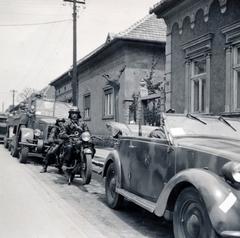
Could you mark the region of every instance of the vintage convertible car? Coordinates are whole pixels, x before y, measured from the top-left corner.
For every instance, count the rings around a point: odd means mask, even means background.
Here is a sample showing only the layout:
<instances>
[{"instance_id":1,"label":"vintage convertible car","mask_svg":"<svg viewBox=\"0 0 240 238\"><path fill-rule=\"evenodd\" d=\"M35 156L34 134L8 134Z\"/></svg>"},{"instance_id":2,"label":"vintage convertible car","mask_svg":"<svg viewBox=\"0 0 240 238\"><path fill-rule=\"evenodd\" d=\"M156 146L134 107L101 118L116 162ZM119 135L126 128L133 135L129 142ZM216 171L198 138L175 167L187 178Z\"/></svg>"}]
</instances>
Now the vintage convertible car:
<instances>
[{"instance_id":1,"label":"vintage convertible car","mask_svg":"<svg viewBox=\"0 0 240 238\"><path fill-rule=\"evenodd\" d=\"M114 130L115 135L120 135L114 149L106 159L102 173L105 178L105 190L107 203L111 208L116 209L120 207L124 198L133 202L160 217L164 217L173 221L174 234L176 238L240 237L240 121L221 117L195 115L161 114L161 127L140 126L128 125L117 126Z\"/></svg>"},{"instance_id":2,"label":"vintage convertible car","mask_svg":"<svg viewBox=\"0 0 240 238\"><path fill-rule=\"evenodd\" d=\"M19 162L24 163L27 161L28 157L33 156L43 158L46 151L48 147L48 138L51 130L55 123L57 118L67 118L68 114L71 104L39 98L34 98L29 106L29 108L24 111L17 114L14 119L15 123L14 124L12 141L11 142L11 155L15 157L19 157Z\"/></svg>"}]
</instances>

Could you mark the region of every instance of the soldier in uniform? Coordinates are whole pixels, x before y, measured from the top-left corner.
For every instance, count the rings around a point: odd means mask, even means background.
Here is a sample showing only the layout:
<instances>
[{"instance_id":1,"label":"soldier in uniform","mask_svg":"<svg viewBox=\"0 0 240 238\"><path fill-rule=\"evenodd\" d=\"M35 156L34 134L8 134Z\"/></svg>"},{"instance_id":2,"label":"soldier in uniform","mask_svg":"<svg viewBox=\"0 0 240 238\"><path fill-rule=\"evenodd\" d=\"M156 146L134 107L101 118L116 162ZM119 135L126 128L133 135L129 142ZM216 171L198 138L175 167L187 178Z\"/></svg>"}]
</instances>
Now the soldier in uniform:
<instances>
[{"instance_id":1,"label":"soldier in uniform","mask_svg":"<svg viewBox=\"0 0 240 238\"><path fill-rule=\"evenodd\" d=\"M72 151L72 147L71 143L68 143L69 140L68 139L70 135L74 135L77 132L81 133L80 134L85 131L88 131L88 128L85 122L80 122L81 115L79 109L76 107L72 107L69 111L69 115L68 119L64 125L64 128L63 133L60 134L60 138L64 139L65 140L64 151L64 159L66 162L71 160L70 159Z\"/></svg>"},{"instance_id":2,"label":"soldier in uniform","mask_svg":"<svg viewBox=\"0 0 240 238\"><path fill-rule=\"evenodd\" d=\"M50 159L51 161L52 159L58 162L58 158L60 153L60 149L63 143L63 139L60 138L60 134L63 132L64 128L65 119L57 119L55 125L52 129L50 133L48 141L51 144L49 149L43 162L43 167L41 171L39 172L43 173L47 172L47 168L50 163ZM58 165L59 167L59 173L62 173L62 169L60 165Z\"/></svg>"}]
</instances>

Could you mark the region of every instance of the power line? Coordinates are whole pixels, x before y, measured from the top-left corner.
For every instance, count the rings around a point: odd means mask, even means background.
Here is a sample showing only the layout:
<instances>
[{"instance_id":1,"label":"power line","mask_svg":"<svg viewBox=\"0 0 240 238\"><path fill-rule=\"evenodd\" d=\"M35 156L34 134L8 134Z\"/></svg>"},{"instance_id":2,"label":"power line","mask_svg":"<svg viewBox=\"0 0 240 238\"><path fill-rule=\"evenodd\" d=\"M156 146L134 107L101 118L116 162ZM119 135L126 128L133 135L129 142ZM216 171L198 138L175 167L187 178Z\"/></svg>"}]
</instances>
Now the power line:
<instances>
[{"instance_id":1,"label":"power line","mask_svg":"<svg viewBox=\"0 0 240 238\"><path fill-rule=\"evenodd\" d=\"M0 27L9 27L24 26L30 26L41 25L54 24L63 22L72 21L72 19L64 19L66 20L51 21L38 23L34 23L18 24L0 24Z\"/></svg>"}]
</instances>

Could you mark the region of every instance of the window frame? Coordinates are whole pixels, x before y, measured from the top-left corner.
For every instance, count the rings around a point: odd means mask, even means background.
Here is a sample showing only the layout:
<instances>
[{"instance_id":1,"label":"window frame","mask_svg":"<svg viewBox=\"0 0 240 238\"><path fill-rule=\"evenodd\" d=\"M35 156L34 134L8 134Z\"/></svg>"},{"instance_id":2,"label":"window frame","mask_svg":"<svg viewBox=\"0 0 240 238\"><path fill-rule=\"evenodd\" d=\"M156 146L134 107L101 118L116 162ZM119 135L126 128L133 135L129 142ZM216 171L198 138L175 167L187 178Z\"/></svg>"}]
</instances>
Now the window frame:
<instances>
[{"instance_id":1,"label":"window frame","mask_svg":"<svg viewBox=\"0 0 240 238\"><path fill-rule=\"evenodd\" d=\"M240 91L238 96L238 73L240 73L240 61L238 64L238 49L240 49L240 44L238 44L233 47L233 62L232 66L233 70L233 97L234 111L240 111L240 104L238 108L238 97L240 97ZM239 53L240 55L240 50Z\"/></svg>"},{"instance_id":2,"label":"window frame","mask_svg":"<svg viewBox=\"0 0 240 238\"><path fill-rule=\"evenodd\" d=\"M87 93L83 95L83 120L86 121L90 121L91 119L91 94L89 93ZM89 97L89 108L86 107L86 97ZM88 109L88 115L87 117L85 112L87 112L84 110Z\"/></svg>"},{"instance_id":3,"label":"window frame","mask_svg":"<svg viewBox=\"0 0 240 238\"><path fill-rule=\"evenodd\" d=\"M225 37L225 53L226 65L225 90L225 111L226 113L233 112L240 112L240 108L237 107L237 82L236 84L237 76L237 72L240 72L240 61L238 65L237 63L236 65L237 56L237 51L240 47L240 21L238 21L234 23L229 25L224 26L221 30L222 33Z\"/></svg>"},{"instance_id":4,"label":"window frame","mask_svg":"<svg viewBox=\"0 0 240 238\"><path fill-rule=\"evenodd\" d=\"M114 91L113 87L107 87L103 89L103 119L113 119L115 112L114 114L115 109L114 104ZM111 102L110 108L111 106L110 112L109 114L109 110L106 114L106 97L107 95L111 95L111 99L112 100L108 101L108 110L109 108L109 102ZM109 92L111 93L108 93Z\"/></svg>"},{"instance_id":5,"label":"window frame","mask_svg":"<svg viewBox=\"0 0 240 238\"><path fill-rule=\"evenodd\" d=\"M207 69L207 61L205 56L201 56L203 57L193 59L191 62L191 74L190 78L191 96L191 112L194 113L206 113L206 85L207 75L207 71L203 72L205 73L195 74L195 63L201 61L205 61L205 69ZM197 82L199 83L198 95L198 109L200 110L195 110L195 97L194 93L195 93L194 87L194 83ZM204 101L202 97L203 91L202 89L203 81L205 81L205 88ZM204 109L203 106L203 101L204 103Z\"/></svg>"},{"instance_id":6,"label":"window frame","mask_svg":"<svg viewBox=\"0 0 240 238\"><path fill-rule=\"evenodd\" d=\"M184 112L187 113L192 112L190 113L195 113L208 114L210 110L210 88L211 80L210 76L211 62L212 40L214 36L212 33L208 33L190 41L182 45L185 56L186 61L185 62L185 108ZM204 110L194 111L194 93L193 88L194 82L198 81L201 80L205 80L205 84L204 105ZM205 70L206 72L195 75L194 67L196 61L199 61L203 59L206 63ZM202 104L199 99L199 109Z\"/></svg>"}]
</instances>

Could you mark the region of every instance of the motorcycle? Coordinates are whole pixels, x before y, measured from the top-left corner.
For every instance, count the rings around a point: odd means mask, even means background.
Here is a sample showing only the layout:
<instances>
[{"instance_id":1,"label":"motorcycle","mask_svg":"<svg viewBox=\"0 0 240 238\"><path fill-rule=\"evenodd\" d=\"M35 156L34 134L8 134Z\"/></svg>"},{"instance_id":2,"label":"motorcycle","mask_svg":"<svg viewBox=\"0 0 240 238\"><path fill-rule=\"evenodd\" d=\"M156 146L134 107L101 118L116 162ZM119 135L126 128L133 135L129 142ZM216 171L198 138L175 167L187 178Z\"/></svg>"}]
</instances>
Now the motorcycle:
<instances>
[{"instance_id":1,"label":"motorcycle","mask_svg":"<svg viewBox=\"0 0 240 238\"><path fill-rule=\"evenodd\" d=\"M79 131L75 131L73 135L69 135L69 140L67 144L68 145L63 146L59 158L59 164L67 166L66 167L66 171L68 178L68 183L70 186L75 177L75 175L80 175L82 185L88 184L90 183L92 174L92 159L95 153L95 149L91 139L91 136L88 130L81 133ZM71 146L71 153L70 157L66 160L65 154L65 150L67 146Z\"/></svg>"}]
</instances>

